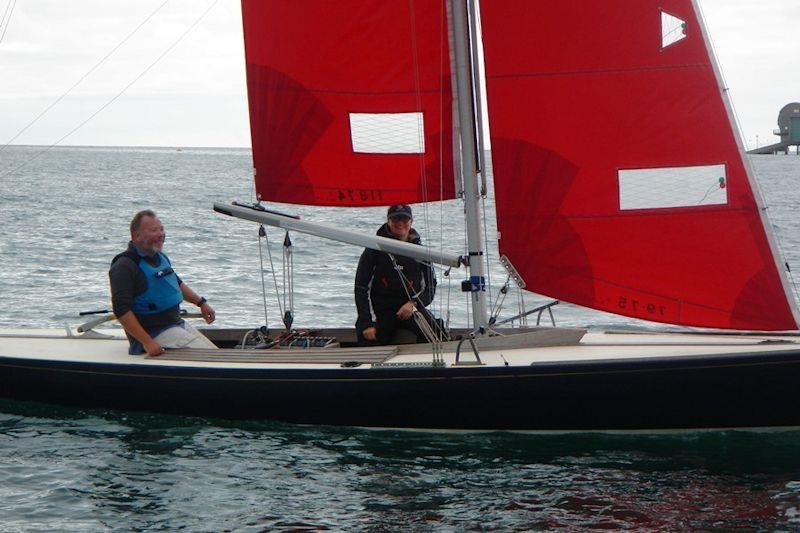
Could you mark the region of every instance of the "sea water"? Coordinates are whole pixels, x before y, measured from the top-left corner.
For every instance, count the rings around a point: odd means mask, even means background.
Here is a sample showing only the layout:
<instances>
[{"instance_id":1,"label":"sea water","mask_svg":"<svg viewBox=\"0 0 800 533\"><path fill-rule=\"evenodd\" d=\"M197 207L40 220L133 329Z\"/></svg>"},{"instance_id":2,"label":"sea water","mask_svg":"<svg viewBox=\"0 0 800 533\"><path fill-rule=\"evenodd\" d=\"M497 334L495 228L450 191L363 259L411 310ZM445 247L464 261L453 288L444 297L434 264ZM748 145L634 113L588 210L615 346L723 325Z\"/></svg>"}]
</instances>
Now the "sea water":
<instances>
[{"instance_id":1,"label":"sea water","mask_svg":"<svg viewBox=\"0 0 800 533\"><path fill-rule=\"evenodd\" d=\"M79 531L182 529L196 531L326 530L581 530L600 529L657 530L800 530L800 432L764 433L710 431L681 434L608 435L530 435L510 433L429 433L300 426L75 409L0 399L0 531L54 530ZM240 149L6 147L0 155L0 328L74 326L85 320L78 312L109 308L107 272L110 259L125 248L131 215L140 209L155 209L168 233L165 249L183 279L216 307L219 327L278 326L290 299L284 298L283 233L270 228L266 239L258 239L258 225L213 213L213 201L253 201L250 152ZM295 327L351 326L355 318L352 282L360 249L299 234L293 236ZM751 159L788 263L800 266L800 224L795 213L800 201L800 157L757 156ZM415 207L415 225L432 249L460 253L465 243L459 201ZM338 209L280 206L285 211L312 220L372 233L385 216L384 208ZM468 309L459 286L463 273L438 270L439 288L434 308L454 326L466 324ZM655 326L562 304L554 310L558 325ZM500 318L518 313L518 294L512 289L500 311ZM488 243L496 242L491 194L485 205ZM492 302L507 276L496 264L492 270ZM549 301L529 293L523 298L526 310ZM496 262L497 250L490 245L489 258Z\"/></svg>"}]
</instances>

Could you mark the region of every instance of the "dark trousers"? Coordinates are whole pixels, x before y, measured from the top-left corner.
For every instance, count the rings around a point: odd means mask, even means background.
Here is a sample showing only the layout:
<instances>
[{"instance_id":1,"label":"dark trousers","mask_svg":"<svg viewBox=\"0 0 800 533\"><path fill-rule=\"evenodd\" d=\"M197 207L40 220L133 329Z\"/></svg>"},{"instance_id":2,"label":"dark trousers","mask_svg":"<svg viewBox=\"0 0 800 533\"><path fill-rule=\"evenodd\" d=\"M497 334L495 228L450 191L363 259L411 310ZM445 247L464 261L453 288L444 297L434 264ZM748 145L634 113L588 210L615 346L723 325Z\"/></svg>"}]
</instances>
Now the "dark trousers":
<instances>
[{"instance_id":1,"label":"dark trousers","mask_svg":"<svg viewBox=\"0 0 800 533\"><path fill-rule=\"evenodd\" d=\"M405 330L410 332L416 336L416 342L421 343L427 342L427 339L417 324L413 316L405 320L402 320L396 317L396 311L392 310L385 310L387 311L376 312L376 340L372 341L366 340L363 336L362 328L357 327L357 334L358 344L362 346L388 345L397 343L396 336L399 330ZM441 320L436 320L425 308L420 308L419 310L431 326L435 333L441 326Z\"/></svg>"}]
</instances>

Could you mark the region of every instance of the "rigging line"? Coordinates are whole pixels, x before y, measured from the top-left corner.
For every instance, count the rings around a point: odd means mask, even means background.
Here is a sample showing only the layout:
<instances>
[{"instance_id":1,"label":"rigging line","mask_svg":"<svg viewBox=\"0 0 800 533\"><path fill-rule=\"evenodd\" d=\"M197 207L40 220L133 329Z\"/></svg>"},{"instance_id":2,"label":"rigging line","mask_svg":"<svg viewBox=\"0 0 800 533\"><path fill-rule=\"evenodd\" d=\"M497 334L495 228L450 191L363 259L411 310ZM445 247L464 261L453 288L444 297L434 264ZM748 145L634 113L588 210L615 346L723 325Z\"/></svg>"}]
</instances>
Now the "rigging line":
<instances>
[{"instance_id":1,"label":"rigging line","mask_svg":"<svg viewBox=\"0 0 800 533\"><path fill-rule=\"evenodd\" d=\"M422 147L425 139L424 134L424 121L422 117L421 88L419 68L418 44L416 37L416 13L414 0L408 0L411 49L415 92L415 101L418 112L419 111L417 120L418 142L418 146ZM424 159L424 151L421 150L417 158L419 166L422 194L423 208L423 218L426 229L430 228L428 207L427 186L427 178ZM432 252L429 240L426 240L425 247L430 261Z\"/></svg>"},{"instance_id":2,"label":"rigging line","mask_svg":"<svg viewBox=\"0 0 800 533\"><path fill-rule=\"evenodd\" d=\"M486 273L488 289L488 300L491 301L492 293L492 283L490 259L490 250L488 237L486 199L485 195L481 197L482 214L483 224L482 222L484 237L484 245L485 255L484 259L486 266ZM484 172L485 168L481 171Z\"/></svg>"},{"instance_id":3,"label":"rigging line","mask_svg":"<svg viewBox=\"0 0 800 533\"><path fill-rule=\"evenodd\" d=\"M71 130L56 141L35 154L18 166L0 175L0 179L17 172L48 151L58 145L94 118L119 98L132 86L143 77L170 52L198 25L220 0L213 0L207 9L163 52L153 62L131 81L120 91L87 118Z\"/></svg>"},{"instance_id":4,"label":"rigging line","mask_svg":"<svg viewBox=\"0 0 800 533\"><path fill-rule=\"evenodd\" d=\"M10 4L10 11L8 5L6 11L8 13L8 17L4 14L3 20L5 21L5 26L3 29L2 34L0 34L0 44L3 40L5 35L8 28L10 24L11 18L16 4L16 0L11 0ZM0 27L2 27L2 24L0 24Z\"/></svg>"},{"instance_id":5,"label":"rigging line","mask_svg":"<svg viewBox=\"0 0 800 533\"><path fill-rule=\"evenodd\" d=\"M399 266L394 255L386 252L390 259L404 289L409 301L414 302L415 312L420 314L425 313L430 315L430 312L425 309L425 306L420 306L424 310L419 312L414 297L420 294L412 295L408 287L413 286L413 285L408 278L403 272L401 266ZM436 322L435 317L431 316L432 322L436 324L438 335L437 339L440 340L444 337L446 332L442 331L441 326ZM424 273L423 275L423 281L425 278ZM434 344L433 339L430 343Z\"/></svg>"},{"instance_id":6,"label":"rigging line","mask_svg":"<svg viewBox=\"0 0 800 533\"><path fill-rule=\"evenodd\" d=\"M522 289L517 288L518 309L520 317L520 327L527 327L528 325L527 319L528 315L526 314L524 298L524 294Z\"/></svg>"},{"instance_id":7,"label":"rigging line","mask_svg":"<svg viewBox=\"0 0 800 533\"><path fill-rule=\"evenodd\" d=\"M471 324L472 296L472 292L464 292L466 301L467 321L467 328ZM469 251L468 241L468 237L467 224L465 223L463 227L464 239L464 245L463 250ZM466 199L463 203L464 209L466 212ZM471 272L469 270L467 273L468 277Z\"/></svg>"},{"instance_id":8,"label":"rigging line","mask_svg":"<svg viewBox=\"0 0 800 533\"><path fill-rule=\"evenodd\" d=\"M416 105L420 112L418 117L419 146L422 146L425 140L424 123L422 119L422 113L420 69L416 28L416 12L414 0L409 0L409 9L414 80ZM430 220L427 175L424 157L424 151L420 151L418 158L422 192L423 212L426 230L431 228ZM433 249L428 238L424 244L430 264L431 262ZM425 281L426 285L433 284L434 268L431 263L430 270L430 278ZM434 358L437 353L434 347ZM409 300L413 300L409 293ZM440 184L442 179L440 171ZM442 196L438 199L441 203ZM398 271L402 278L405 277Z\"/></svg>"},{"instance_id":9,"label":"rigging line","mask_svg":"<svg viewBox=\"0 0 800 533\"><path fill-rule=\"evenodd\" d=\"M283 303L285 309L289 310L287 295L287 271L288 267L286 255L286 250L284 246L282 249L282 285Z\"/></svg>"},{"instance_id":10,"label":"rigging line","mask_svg":"<svg viewBox=\"0 0 800 533\"><path fill-rule=\"evenodd\" d=\"M12 5L16 3L16 0L9 0L6 6L5 10L3 14L2 19L0 19L0 29L2 29L6 20L6 18ZM0 38L0 42L2 42L2 38ZM5 31L3 31L3 36L5 33ZM10 22L10 17L9 20Z\"/></svg>"},{"instance_id":11,"label":"rigging line","mask_svg":"<svg viewBox=\"0 0 800 533\"><path fill-rule=\"evenodd\" d=\"M295 296L294 287L294 280L293 276L294 268L294 264L293 251L289 258L289 284L290 306L290 310L293 316L295 312L294 303L294 294Z\"/></svg>"},{"instance_id":12,"label":"rigging line","mask_svg":"<svg viewBox=\"0 0 800 533\"><path fill-rule=\"evenodd\" d=\"M266 294L266 283L264 277L264 267L263 254L261 241L261 237L262 231L266 238L266 230L263 224L259 229L258 238L257 236L259 251L260 267L260 271L262 290L262 295L264 310L265 325L267 329L269 328L268 317L268 310Z\"/></svg>"},{"instance_id":13,"label":"rigging line","mask_svg":"<svg viewBox=\"0 0 800 533\"><path fill-rule=\"evenodd\" d=\"M439 123L440 127L439 140L440 151L439 164L439 172L440 180L439 184L440 196L439 209L440 213L439 230L440 252L444 251L444 156L444 133L445 129L444 120L444 106L447 99L452 110L453 98L452 81L448 99L444 93L445 85L440 83L439 90ZM440 51L439 66L440 74L444 72L446 63L452 80L452 76L450 72L450 55L451 43L448 28L448 4L447 0L442 0L440 4L440 41L439 45ZM439 317L445 317L445 329L450 332L452 280L452 268L448 268L444 273L447 278L447 286L446 305L440 297L439 304ZM451 158L453 173L450 177L453 181L453 187L455 192L456 170L454 147L454 137L453 124L454 120L451 116L449 127L452 132L450 136L450 145L447 150L447 157ZM447 55L445 55L445 41L447 45Z\"/></svg>"},{"instance_id":14,"label":"rigging line","mask_svg":"<svg viewBox=\"0 0 800 533\"><path fill-rule=\"evenodd\" d=\"M758 210L763 214L765 224L769 226L764 230L771 230L774 237L773 241L777 250L777 257L774 258L777 268L781 268L785 274L793 292L792 296L796 302L800 302L800 293L792 270L787 258L783 243L785 239L783 237L781 227L775 224L772 219L769 211L767 198L763 196L763 201L764 207ZM756 177L756 169L751 165L754 181ZM790 297L788 287L786 287L785 294ZM779 259L783 264L777 263Z\"/></svg>"},{"instance_id":15,"label":"rigging line","mask_svg":"<svg viewBox=\"0 0 800 533\"><path fill-rule=\"evenodd\" d=\"M755 189L756 201L760 200L763 205L761 211L764 220L769 226L774 236L773 241L783 263L783 267L794 292L795 303L800 299L800 294L785 253L778 227L773 221L767 206L767 201L758 187L757 172L750 159L743 160L748 157L744 152L744 136L742 126L732 98L728 94L728 85L721 68L719 58L712 37L706 29L706 18L702 7L699 3L695 3L700 26L704 37L708 41L709 54L716 74L719 78L721 96L724 103L728 104L735 128L735 133L738 137L737 144L741 144L740 150L748 180Z\"/></svg>"},{"instance_id":16,"label":"rigging line","mask_svg":"<svg viewBox=\"0 0 800 533\"><path fill-rule=\"evenodd\" d=\"M767 239L773 242L783 263L782 267L793 290L795 302L800 301L800 292L798 292L798 286L788 262L779 228L773 221L769 211L766 198L758 185L757 172L751 160L747 159L744 163L746 176L748 174L748 181L754 187L757 201L760 199L763 206L761 210L764 222L768 224L775 239ZM721 86L721 95L724 102L729 106L738 138L737 143L741 143L741 150L743 159L748 157L744 152L744 135L742 126L732 98L728 94L728 85L721 68L717 52L710 34L704 30L704 35L708 40L710 51ZM697 3L701 25L705 27L705 17L701 7ZM789 297L788 286L785 291Z\"/></svg>"},{"instance_id":17,"label":"rigging line","mask_svg":"<svg viewBox=\"0 0 800 533\"><path fill-rule=\"evenodd\" d=\"M490 259L492 247L488 238L487 196L489 195L488 178L488 167L483 136L484 132L483 121L483 114L480 89L480 70L479 65L473 64L472 78L475 89L474 104L477 153L481 179L481 204L483 225L485 258L488 294L488 301L491 301L493 288L491 263ZM473 61L477 63L479 37L480 15L479 7L475 6L472 19L472 37ZM497 219L495 206L495 224ZM495 235L495 244L497 244L496 233Z\"/></svg>"},{"instance_id":18,"label":"rigging line","mask_svg":"<svg viewBox=\"0 0 800 533\"><path fill-rule=\"evenodd\" d=\"M475 120L477 160L477 166L481 171L481 196L485 196L487 192L487 179L486 170L485 143L484 134L486 130L483 119L483 93L481 89L482 83L481 71L479 58L481 57L480 51L482 30L480 20L480 9L477 0L466 0L473 6L469 9L470 29L471 59L473 87L473 101Z\"/></svg>"},{"instance_id":19,"label":"rigging line","mask_svg":"<svg viewBox=\"0 0 800 533\"><path fill-rule=\"evenodd\" d=\"M293 254L292 245L288 229L285 235L282 251L283 281L284 307L293 315L294 313L294 289L293 266Z\"/></svg>"},{"instance_id":20,"label":"rigging line","mask_svg":"<svg viewBox=\"0 0 800 533\"><path fill-rule=\"evenodd\" d=\"M11 3L15 0L9 0L4 11L2 18L0 18L0 28L2 28L9 10Z\"/></svg>"},{"instance_id":21,"label":"rigging line","mask_svg":"<svg viewBox=\"0 0 800 533\"><path fill-rule=\"evenodd\" d=\"M447 277L446 314L441 316L446 316L445 323L445 327L447 331L450 331L451 307L450 302L451 304L452 272L452 267L450 267L444 272L444 276Z\"/></svg>"},{"instance_id":22,"label":"rigging line","mask_svg":"<svg viewBox=\"0 0 800 533\"><path fill-rule=\"evenodd\" d=\"M60 96L49 105L7 142L2 146L0 146L0 153L38 121L55 106L75 89L81 83L100 66L135 34L165 6L171 0L166 0L160 5L137 26L121 41L110 51L104 56L79 79Z\"/></svg>"},{"instance_id":23,"label":"rigging line","mask_svg":"<svg viewBox=\"0 0 800 533\"><path fill-rule=\"evenodd\" d=\"M491 316L494 316L499 313L500 310L505 299L505 295L501 289L498 293L496 298L494 302L491 307ZM509 274L505 283L504 287L508 288L509 283L512 277ZM501 295L503 296L503 301L500 300Z\"/></svg>"},{"instance_id":24,"label":"rigging line","mask_svg":"<svg viewBox=\"0 0 800 533\"><path fill-rule=\"evenodd\" d=\"M268 238L268 234L265 229L265 242L266 242L271 271L274 283L276 299L281 317L284 317L284 312L283 307L281 304L278 287L277 278L271 253L271 247Z\"/></svg>"},{"instance_id":25,"label":"rigging line","mask_svg":"<svg viewBox=\"0 0 800 533\"><path fill-rule=\"evenodd\" d=\"M795 302L800 301L800 293L798 293L798 286L796 282L795 278L788 262L784 258L784 268L788 278L791 284L794 294ZM782 255L786 256L781 249L781 251Z\"/></svg>"},{"instance_id":26,"label":"rigging line","mask_svg":"<svg viewBox=\"0 0 800 533\"><path fill-rule=\"evenodd\" d=\"M444 249L444 190L443 186L444 178L444 126L443 122L444 118L444 107L445 103L444 84L439 83L439 145L440 149L439 164L439 253L443 255ZM445 0L440 3L441 8L439 15L440 16L439 41L440 56L439 61L440 79L443 79L442 73L444 72L444 39L448 39L446 31L447 9ZM439 315L443 316L443 302L441 297L438 302L439 311ZM452 145L447 152L453 157ZM448 293L448 314L449 312L449 291ZM450 289L450 283L448 283L448 292Z\"/></svg>"}]
</instances>

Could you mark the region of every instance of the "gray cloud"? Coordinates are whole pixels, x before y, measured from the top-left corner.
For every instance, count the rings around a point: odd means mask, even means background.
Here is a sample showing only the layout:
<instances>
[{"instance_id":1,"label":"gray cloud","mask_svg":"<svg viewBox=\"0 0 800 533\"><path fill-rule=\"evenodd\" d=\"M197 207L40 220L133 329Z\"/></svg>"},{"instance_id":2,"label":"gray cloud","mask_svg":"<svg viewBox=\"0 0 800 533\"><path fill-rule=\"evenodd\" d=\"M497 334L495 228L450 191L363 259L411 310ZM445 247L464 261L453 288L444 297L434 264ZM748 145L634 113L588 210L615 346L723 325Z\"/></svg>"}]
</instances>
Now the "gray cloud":
<instances>
[{"instance_id":1,"label":"gray cloud","mask_svg":"<svg viewBox=\"0 0 800 533\"><path fill-rule=\"evenodd\" d=\"M238 0L220 0L206 18L166 57L124 95L67 140L64 144L248 146L249 134L246 104L240 6ZM76 81L165 0L83 0L74 3L57 0L28 0L18 3L4 40L0 45L0 140L3 144ZM800 2L788 0L700 0L748 144L771 142L778 110L787 102L800 100L800 70L794 65L800 49ZM210 5L212 0L170 0L148 24L41 121L14 142L21 144L50 144L88 117L148 66Z\"/></svg>"}]
</instances>

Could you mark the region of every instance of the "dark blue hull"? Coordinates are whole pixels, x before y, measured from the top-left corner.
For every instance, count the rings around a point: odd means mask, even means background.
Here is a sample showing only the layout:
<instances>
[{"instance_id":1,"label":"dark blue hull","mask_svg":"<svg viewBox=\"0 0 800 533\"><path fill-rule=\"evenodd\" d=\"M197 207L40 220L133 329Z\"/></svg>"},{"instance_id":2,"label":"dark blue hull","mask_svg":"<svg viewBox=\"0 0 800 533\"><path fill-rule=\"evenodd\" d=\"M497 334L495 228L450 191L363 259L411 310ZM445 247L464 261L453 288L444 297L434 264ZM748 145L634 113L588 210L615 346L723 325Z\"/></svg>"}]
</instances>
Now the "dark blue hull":
<instances>
[{"instance_id":1,"label":"dark blue hull","mask_svg":"<svg viewBox=\"0 0 800 533\"><path fill-rule=\"evenodd\" d=\"M166 366L129 365L0 358L0 396L74 406L193 415L234 419L258 419L310 424L408 428L538 430L634 430L800 426L800 350L710 356L549 363L513 367L302 369L289 370Z\"/></svg>"}]
</instances>

